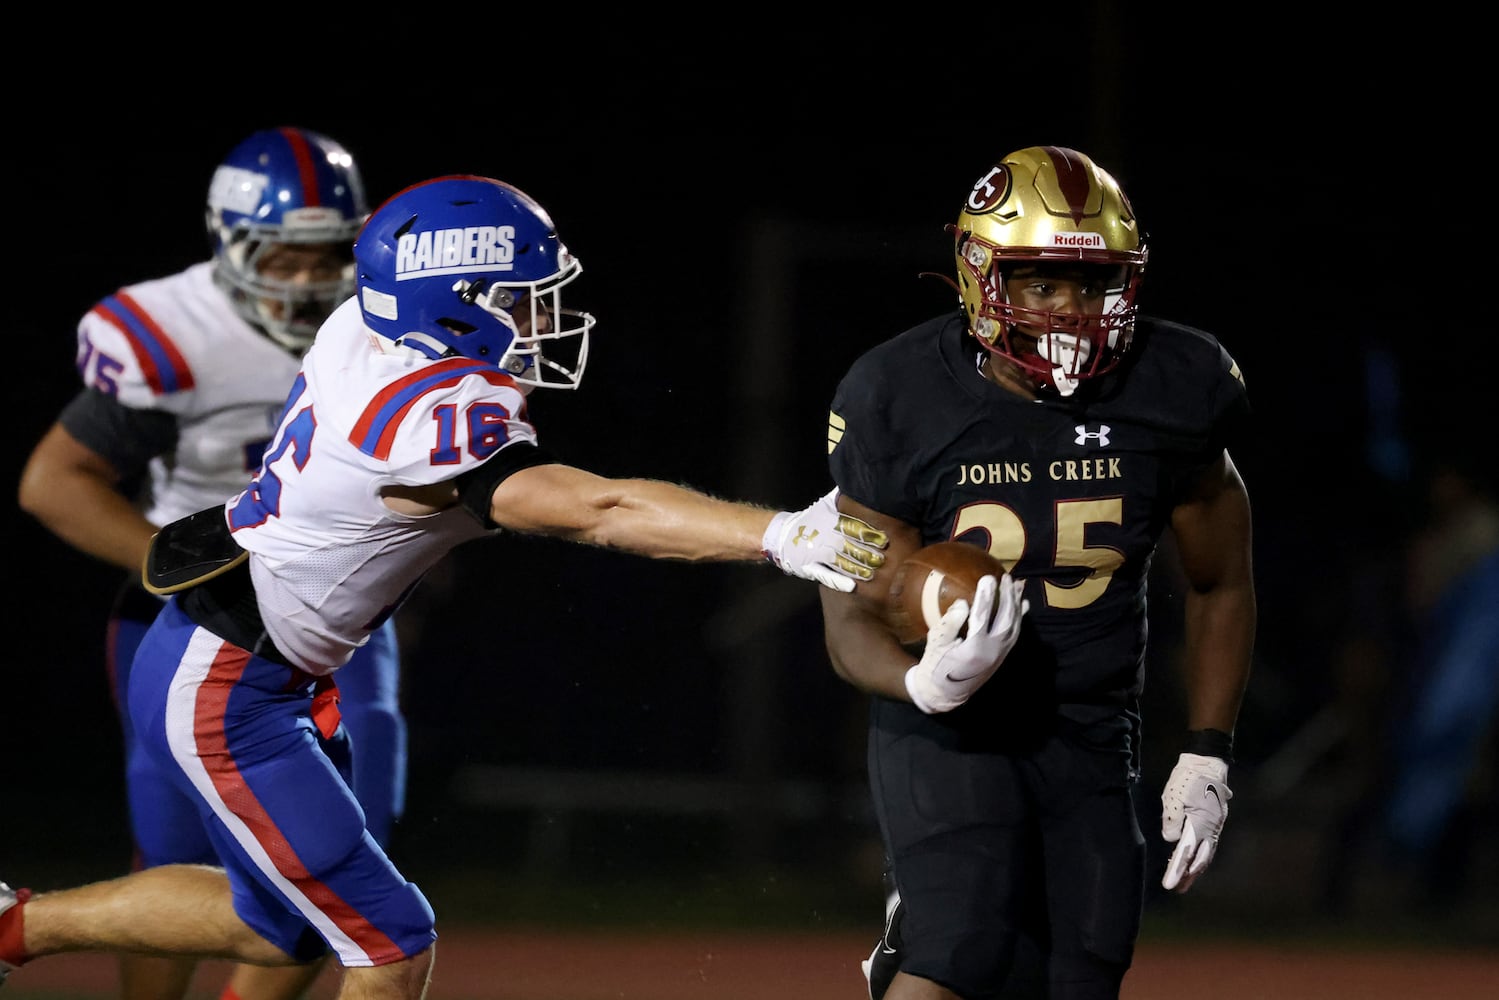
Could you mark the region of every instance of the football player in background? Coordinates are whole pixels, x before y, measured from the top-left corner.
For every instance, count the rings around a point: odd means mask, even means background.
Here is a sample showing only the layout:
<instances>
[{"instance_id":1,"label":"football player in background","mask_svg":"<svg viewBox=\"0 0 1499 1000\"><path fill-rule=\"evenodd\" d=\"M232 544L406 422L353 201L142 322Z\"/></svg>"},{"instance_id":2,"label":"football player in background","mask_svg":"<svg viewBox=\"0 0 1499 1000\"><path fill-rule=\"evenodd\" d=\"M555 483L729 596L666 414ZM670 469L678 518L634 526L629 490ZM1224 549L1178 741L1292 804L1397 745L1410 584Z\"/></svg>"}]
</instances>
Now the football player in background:
<instances>
[{"instance_id":1,"label":"football player in background","mask_svg":"<svg viewBox=\"0 0 1499 1000\"><path fill-rule=\"evenodd\" d=\"M1227 812L1234 729L1249 674L1256 621L1249 500L1228 449L1244 441L1248 402L1237 365L1211 335L1137 314L1136 297L1148 254L1136 217L1115 179L1077 150L1033 146L1010 154L978 180L953 226L959 309L933 318L865 352L848 370L831 401L829 462L841 509L888 533L891 564L925 544L958 538L984 547L1006 567L929 629L923 650L904 649L880 620L890 576L884 573L850 593L822 591L826 644L837 674L871 696L867 749L871 791L893 883L884 936L865 965L873 1000L1016 997L1116 998L1130 964L1143 913L1147 852L1136 814L1148 568L1164 528L1171 527L1187 581L1184 616L1188 728L1177 765L1164 783L1162 837L1176 844L1163 876L1164 888L1184 893L1211 862Z\"/></svg>"},{"instance_id":2,"label":"football player in background","mask_svg":"<svg viewBox=\"0 0 1499 1000\"><path fill-rule=\"evenodd\" d=\"M178 862L218 863L193 801L150 764L125 709L131 662L163 600L141 587L141 569L150 539L159 527L239 492L261 461L290 387L319 326L354 290L352 243L369 212L358 167L340 143L302 128L257 130L235 146L216 169L209 187L205 217L213 258L172 275L127 286L97 303L79 322L77 364L84 386L34 448L20 480L19 505L73 547L127 571L107 623L106 664L122 726L134 869ZM394 624L388 621L353 654L355 668L338 676L341 753L351 754L353 788L375 839L386 847L405 800L407 727L398 703L399 665ZM194 960L128 955L122 961L122 996L128 1000L176 1000L189 988ZM223 996L228 1000L278 1000L299 996L317 970L316 965L286 969L237 967Z\"/></svg>"},{"instance_id":3,"label":"football player in background","mask_svg":"<svg viewBox=\"0 0 1499 1000\"><path fill-rule=\"evenodd\" d=\"M785 572L845 592L880 566L885 539L867 525L838 512L834 490L800 512L779 512L652 480L605 478L562 463L541 446L527 411L527 394L537 388L576 389L584 372L593 316L562 306L562 291L582 273L544 209L521 191L494 179L456 174L413 185L377 208L354 243L358 294L334 311L307 353L259 471L237 496L163 527L146 558L150 588L173 595L147 632L134 664L128 711L154 763L205 810L226 869L164 865L104 883L37 895L0 888L0 973L36 956L68 951L137 949L224 955L275 966L307 961L331 949L344 968L340 997L419 998L427 991L436 936L432 908L368 834L356 803L313 734L320 681L334 676L434 564L457 545L497 529L539 534L656 558L692 561L771 561ZM501 575L522 580L523 565Z\"/></svg>"}]
</instances>

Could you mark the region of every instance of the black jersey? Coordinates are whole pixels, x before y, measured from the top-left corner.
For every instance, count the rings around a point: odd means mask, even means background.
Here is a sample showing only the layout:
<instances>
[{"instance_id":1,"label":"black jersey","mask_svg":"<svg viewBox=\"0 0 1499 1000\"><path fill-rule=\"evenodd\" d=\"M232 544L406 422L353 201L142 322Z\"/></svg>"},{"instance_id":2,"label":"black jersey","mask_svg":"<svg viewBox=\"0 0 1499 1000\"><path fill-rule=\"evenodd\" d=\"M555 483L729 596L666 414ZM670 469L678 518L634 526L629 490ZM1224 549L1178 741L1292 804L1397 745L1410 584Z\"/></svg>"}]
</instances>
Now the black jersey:
<instances>
[{"instance_id":1,"label":"black jersey","mask_svg":"<svg viewBox=\"0 0 1499 1000\"><path fill-rule=\"evenodd\" d=\"M1174 508L1197 474L1247 429L1248 402L1237 366L1211 335L1185 326L1141 317L1131 354L1117 371L1079 389L1073 398L1024 399L988 381L976 367L984 350L968 336L962 313L931 319L871 349L853 364L835 392L829 420L829 465L834 480L847 497L920 528L923 544L956 538L982 545L1024 580L1030 610L1003 673L1046 677L1062 713L1084 723L1132 711L1143 680L1146 634L1146 593L1151 556Z\"/></svg>"}]
</instances>

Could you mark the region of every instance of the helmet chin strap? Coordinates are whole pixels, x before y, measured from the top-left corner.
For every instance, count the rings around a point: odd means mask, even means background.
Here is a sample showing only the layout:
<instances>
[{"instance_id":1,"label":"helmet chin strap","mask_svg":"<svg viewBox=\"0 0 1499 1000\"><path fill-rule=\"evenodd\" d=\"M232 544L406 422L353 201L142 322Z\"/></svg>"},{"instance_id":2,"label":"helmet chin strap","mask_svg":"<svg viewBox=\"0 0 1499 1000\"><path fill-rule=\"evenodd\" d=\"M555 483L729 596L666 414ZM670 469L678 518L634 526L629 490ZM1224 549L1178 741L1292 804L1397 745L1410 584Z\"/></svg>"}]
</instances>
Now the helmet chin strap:
<instances>
[{"instance_id":1,"label":"helmet chin strap","mask_svg":"<svg viewBox=\"0 0 1499 1000\"><path fill-rule=\"evenodd\" d=\"M1068 333L1051 331L1036 340L1036 354L1052 365L1050 375L1052 386L1061 397L1070 397L1082 382L1075 375L1088 360L1092 352L1092 342ZM975 323L974 332L978 338L993 343L998 324L990 318L982 317Z\"/></svg>"},{"instance_id":2,"label":"helmet chin strap","mask_svg":"<svg viewBox=\"0 0 1499 1000\"><path fill-rule=\"evenodd\" d=\"M408 331L399 339L394 342L398 346L414 350L432 359L439 359L444 357L448 350L447 346L436 339L419 331Z\"/></svg>"}]
</instances>

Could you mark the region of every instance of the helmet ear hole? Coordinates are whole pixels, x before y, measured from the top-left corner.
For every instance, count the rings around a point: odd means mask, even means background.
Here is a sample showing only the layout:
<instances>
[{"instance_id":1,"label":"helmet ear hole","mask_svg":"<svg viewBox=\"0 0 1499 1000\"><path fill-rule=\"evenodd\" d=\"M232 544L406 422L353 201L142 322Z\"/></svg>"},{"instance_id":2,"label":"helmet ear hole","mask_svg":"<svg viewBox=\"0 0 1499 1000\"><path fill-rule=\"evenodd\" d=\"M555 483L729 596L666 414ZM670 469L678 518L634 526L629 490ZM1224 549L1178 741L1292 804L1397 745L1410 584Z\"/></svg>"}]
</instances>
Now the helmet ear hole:
<instances>
[{"instance_id":1,"label":"helmet ear hole","mask_svg":"<svg viewBox=\"0 0 1499 1000\"><path fill-rule=\"evenodd\" d=\"M458 336L462 336L474 333L478 329L475 325L450 317L443 317L435 320L436 324L449 330Z\"/></svg>"}]
</instances>

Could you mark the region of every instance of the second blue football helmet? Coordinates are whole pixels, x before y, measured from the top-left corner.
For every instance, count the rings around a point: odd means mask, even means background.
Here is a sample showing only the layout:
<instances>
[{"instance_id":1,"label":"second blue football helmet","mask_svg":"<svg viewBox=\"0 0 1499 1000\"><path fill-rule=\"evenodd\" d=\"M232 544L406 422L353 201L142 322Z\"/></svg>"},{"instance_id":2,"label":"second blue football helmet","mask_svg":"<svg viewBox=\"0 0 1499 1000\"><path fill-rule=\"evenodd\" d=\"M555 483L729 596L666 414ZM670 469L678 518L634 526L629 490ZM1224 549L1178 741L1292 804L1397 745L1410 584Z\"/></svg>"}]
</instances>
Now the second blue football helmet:
<instances>
[{"instance_id":1,"label":"second blue football helmet","mask_svg":"<svg viewBox=\"0 0 1499 1000\"><path fill-rule=\"evenodd\" d=\"M214 255L214 277L248 322L295 355L305 351L328 314L355 291L351 244L369 213L361 177L351 156L339 143L307 129L283 127L257 131L238 144L224 159L213 175L207 199L206 224ZM311 280L279 278L274 267L263 267L272 248L288 244L328 246L327 262L318 265Z\"/></svg>"},{"instance_id":2,"label":"second blue football helmet","mask_svg":"<svg viewBox=\"0 0 1499 1000\"><path fill-rule=\"evenodd\" d=\"M491 363L524 387L577 388L587 360L589 332L596 322L589 313L563 309L560 290L581 275L582 265L561 242L549 214L534 199L503 181L475 175L449 175L422 182L397 193L375 210L357 238L354 249L359 301L365 323L378 335L432 358L459 356Z\"/></svg>"}]
</instances>

